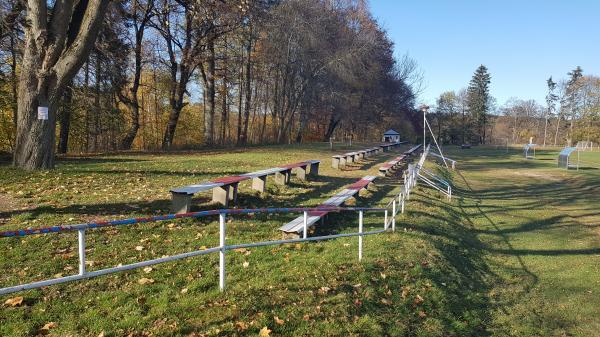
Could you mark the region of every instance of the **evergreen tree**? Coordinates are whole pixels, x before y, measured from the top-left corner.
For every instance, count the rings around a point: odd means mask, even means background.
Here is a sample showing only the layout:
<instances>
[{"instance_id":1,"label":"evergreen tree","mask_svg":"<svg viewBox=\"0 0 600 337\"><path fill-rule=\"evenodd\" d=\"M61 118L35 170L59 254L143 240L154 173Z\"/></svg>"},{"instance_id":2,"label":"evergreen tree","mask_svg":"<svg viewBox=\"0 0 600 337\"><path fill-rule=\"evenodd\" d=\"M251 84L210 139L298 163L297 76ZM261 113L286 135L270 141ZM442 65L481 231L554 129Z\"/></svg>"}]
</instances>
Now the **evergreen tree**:
<instances>
[{"instance_id":1,"label":"evergreen tree","mask_svg":"<svg viewBox=\"0 0 600 337\"><path fill-rule=\"evenodd\" d=\"M566 103L571 115L570 120L569 134L568 139L572 141L573 135L574 123L577 117L578 108L577 108L580 85L580 80L583 76L583 71L581 67L577 66L574 70L568 73L570 77L567 83L566 94Z\"/></svg>"},{"instance_id":2,"label":"evergreen tree","mask_svg":"<svg viewBox=\"0 0 600 337\"><path fill-rule=\"evenodd\" d=\"M484 144L486 140L486 136L487 114L490 107L490 101L489 86L491 81L491 77L486 66L480 65L475 72L469 84L467 102L468 109L475 124L473 127L475 127L474 133L477 138L477 143Z\"/></svg>"},{"instance_id":3,"label":"evergreen tree","mask_svg":"<svg viewBox=\"0 0 600 337\"><path fill-rule=\"evenodd\" d=\"M556 102L558 99L558 95L555 94L555 91L557 83L553 81L551 76L547 81L548 93L546 97L547 108L545 116L544 137L543 144L544 148L546 146L547 130L548 125L548 121L554 110L555 110ZM556 122L559 123L559 121Z\"/></svg>"}]
</instances>

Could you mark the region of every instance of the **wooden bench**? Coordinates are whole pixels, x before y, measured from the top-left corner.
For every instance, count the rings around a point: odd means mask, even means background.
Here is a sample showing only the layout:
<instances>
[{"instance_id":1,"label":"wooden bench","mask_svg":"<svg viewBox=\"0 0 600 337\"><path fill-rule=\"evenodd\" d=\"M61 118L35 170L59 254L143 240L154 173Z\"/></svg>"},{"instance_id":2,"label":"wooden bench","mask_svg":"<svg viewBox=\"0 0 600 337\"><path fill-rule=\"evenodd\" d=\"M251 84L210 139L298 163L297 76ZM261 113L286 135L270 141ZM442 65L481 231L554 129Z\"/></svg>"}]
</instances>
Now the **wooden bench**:
<instances>
[{"instance_id":1,"label":"wooden bench","mask_svg":"<svg viewBox=\"0 0 600 337\"><path fill-rule=\"evenodd\" d=\"M381 147L375 147L367 149L338 155L332 155L332 168L336 169L340 169L346 166L347 164L359 161L359 160L364 159L376 154L381 151Z\"/></svg>"},{"instance_id":2,"label":"wooden bench","mask_svg":"<svg viewBox=\"0 0 600 337\"><path fill-rule=\"evenodd\" d=\"M379 169L379 174L382 176L386 176L390 173L394 171L398 166L405 158L407 156L403 155L400 155L402 156L397 157L381 166Z\"/></svg>"},{"instance_id":3,"label":"wooden bench","mask_svg":"<svg viewBox=\"0 0 600 337\"><path fill-rule=\"evenodd\" d=\"M420 147L421 149L422 144L419 144L415 146L404 152L404 155L409 156L410 156L416 152Z\"/></svg>"},{"instance_id":4,"label":"wooden bench","mask_svg":"<svg viewBox=\"0 0 600 337\"><path fill-rule=\"evenodd\" d=\"M172 189L172 211L179 214L189 212L191 207L191 201L194 194L205 191L213 190L213 202L219 203L227 207L230 201L237 202L238 187L239 182L252 179L252 189L256 190L260 192L265 192L267 179L268 175L275 175L275 181L277 184L284 185L290 182L292 171L301 180L306 180L307 175L314 176L318 175L320 160L309 160L255 172L234 176L218 178L212 181L205 182Z\"/></svg>"},{"instance_id":5,"label":"wooden bench","mask_svg":"<svg viewBox=\"0 0 600 337\"><path fill-rule=\"evenodd\" d=\"M318 221L323 219L329 212L327 208L342 206L347 200L354 197L362 191L368 189L368 187L376 178L376 176L366 176L344 189L325 201L319 206L316 208L322 208L323 210L308 212L307 217L307 227L313 227ZM279 228L283 233L285 237L298 237L303 232L304 224L304 216L302 215Z\"/></svg>"}]
</instances>

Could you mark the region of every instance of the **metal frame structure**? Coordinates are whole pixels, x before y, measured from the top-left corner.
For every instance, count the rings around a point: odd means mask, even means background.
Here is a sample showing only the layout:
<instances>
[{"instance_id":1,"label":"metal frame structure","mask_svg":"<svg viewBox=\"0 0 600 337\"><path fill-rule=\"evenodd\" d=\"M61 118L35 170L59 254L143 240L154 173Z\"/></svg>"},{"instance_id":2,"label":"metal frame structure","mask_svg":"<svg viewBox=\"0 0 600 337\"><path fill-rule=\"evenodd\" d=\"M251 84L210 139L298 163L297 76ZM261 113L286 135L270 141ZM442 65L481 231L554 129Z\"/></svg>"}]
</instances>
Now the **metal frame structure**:
<instances>
[{"instance_id":1,"label":"metal frame structure","mask_svg":"<svg viewBox=\"0 0 600 337\"><path fill-rule=\"evenodd\" d=\"M559 168L564 168L566 169L575 168L579 170L580 159L579 150L577 147L565 147L559 154L559 156L557 162ZM572 164L570 158L573 152L577 152L577 161L576 165Z\"/></svg>"},{"instance_id":2,"label":"metal frame structure","mask_svg":"<svg viewBox=\"0 0 600 337\"><path fill-rule=\"evenodd\" d=\"M417 179L419 179L431 187L438 191L447 196L448 200L451 200L452 196L452 188L451 184L447 181L439 177L429 170L423 167L425 161L427 157L430 152L430 145L424 150L419 162L415 165L409 164L409 169L410 175L414 177L414 182L416 186ZM442 185L442 187L439 186L438 183Z\"/></svg>"},{"instance_id":3,"label":"metal frame structure","mask_svg":"<svg viewBox=\"0 0 600 337\"><path fill-rule=\"evenodd\" d=\"M525 144L523 149L524 151L524 155L525 159L535 159L536 151L537 144L533 144L529 143L531 144ZM533 150L533 156L531 156L530 151L532 148Z\"/></svg>"},{"instance_id":4,"label":"metal frame structure","mask_svg":"<svg viewBox=\"0 0 600 337\"><path fill-rule=\"evenodd\" d=\"M78 247L79 259L78 274L17 285L4 288L0 288L0 295L49 286L69 282L82 280L100 276L193 257L219 252L219 290L224 291L226 283L226 262L225 258L227 250L313 241L319 241L337 238L358 236L358 259L362 261L363 253L363 236L378 234L389 230L388 212L387 208L335 207L326 208L320 207L318 208L271 208L249 209L224 209L158 216L146 218L134 218L130 219L51 227L34 229L0 232L0 238L13 238L34 235L70 232L76 231L78 235ZM87 230L106 227L111 227L161 221L182 218L197 218L218 215L219 219L219 246L206 249L193 251L104 269L91 271L86 270L85 239ZM305 224L302 238L230 245L226 245L226 215L241 214L272 213L290 213L300 212L304 214ZM314 237L307 237L307 230L306 221L309 211L323 211L334 212L357 211L359 215L358 222L358 232L329 235ZM363 214L367 211L381 211L385 213L384 229L365 232L363 226ZM395 230L395 219L392 223L392 231ZM398 212L394 209L392 214L395 218Z\"/></svg>"}]
</instances>

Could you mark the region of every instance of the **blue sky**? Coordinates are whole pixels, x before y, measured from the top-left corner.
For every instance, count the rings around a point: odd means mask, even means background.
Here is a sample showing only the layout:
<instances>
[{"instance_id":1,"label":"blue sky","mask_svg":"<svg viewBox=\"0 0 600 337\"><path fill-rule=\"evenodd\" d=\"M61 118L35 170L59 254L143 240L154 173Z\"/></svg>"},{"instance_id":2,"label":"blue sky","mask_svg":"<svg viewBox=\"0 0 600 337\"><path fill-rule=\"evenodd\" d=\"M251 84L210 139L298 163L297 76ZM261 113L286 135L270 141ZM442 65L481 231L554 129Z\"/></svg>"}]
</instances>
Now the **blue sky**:
<instances>
[{"instance_id":1,"label":"blue sky","mask_svg":"<svg viewBox=\"0 0 600 337\"><path fill-rule=\"evenodd\" d=\"M600 0L501 0L490 1L482 0L371 0L370 5L373 14L387 31L394 43L397 57L407 53L418 62L424 73L426 88L419 100L433 104L437 95L448 90L459 90L467 85L475 69L481 64L487 65L492 77L491 92L501 106L509 97L532 98L543 104L546 91L546 80L550 75L557 79L566 78L566 73L577 66L581 66L586 74L600 74Z\"/></svg>"}]
</instances>

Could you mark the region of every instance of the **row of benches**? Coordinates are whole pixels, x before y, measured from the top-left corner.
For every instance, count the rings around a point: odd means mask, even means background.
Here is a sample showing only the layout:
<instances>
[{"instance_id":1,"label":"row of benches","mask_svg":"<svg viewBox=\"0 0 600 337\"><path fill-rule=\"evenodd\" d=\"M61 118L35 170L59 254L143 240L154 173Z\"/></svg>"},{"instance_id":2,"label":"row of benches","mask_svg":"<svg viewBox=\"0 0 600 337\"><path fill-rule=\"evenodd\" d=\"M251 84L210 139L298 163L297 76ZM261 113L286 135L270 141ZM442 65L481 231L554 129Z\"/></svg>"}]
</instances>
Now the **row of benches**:
<instances>
[{"instance_id":1,"label":"row of benches","mask_svg":"<svg viewBox=\"0 0 600 337\"><path fill-rule=\"evenodd\" d=\"M395 170L402 162L406 157L410 156L416 152L421 146L420 144L406 151L401 155L389 161L382 165L379 169L379 174L382 176L386 176Z\"/></svg>"},{"instance_id":2,"label":"row of benches","mask_svg":"<svg viewBox=\"0 0 600 337\"><path fill-rule=\"evenodd\" d=\"M210 181L178 188L172 189L172 211L175 213L186 213L190 211L192 198L194 194L204 191L213 190L213 202L219 203L227 207L230 201L237 202L238 184L243 181L252 179L252 189L262 192L266 190L267 177L270 175L275 175L275 182L281 185L285 185L290 182L292 171L296 174L297 178L301 180L306 180L307 175L315 176L318 175L320 160L309 160L264 170L235 176L223 177Z\"/></svg>"},{"instance_id":3,"label":"row of benches","mask_svg":"<svg viewBox=\"0 0 600 337\"><path fill-rule=\"evenodd\" d=\"M323 211L318 211L308 212L307 221L307 227L313 227L318 221L323 219L329 212L327 208L342 206L347 200L354 197L362 191L368 189L368 187L376 178L376 176L367 176L346 187L346 188L324 202L317 208L323 208ZM299 236L299 234L303 232L304 226L304 216L301 216L288 223L279 228L284 234L284 236Z\"/></svg>"},{"instance_id":4,"label":"row of benches","mask_svg":"<svg viewBox=\"0 0 600 337\"><path fill-rule=\"evenodd\" d=\"M359 151L346 153L345 154L337 155L332 156L332 168L340 169L346 166L346 164L356 162L361 159L367 158L378 153L383 151L383 149L379 147L371 148Z\"/></svg>"},{"instance_id":5,"label":"row of benches","mask_svg":"<svg viewBox=\"0 0 600 337\"><path fill-rule=\"evenodd\" d=\"M371 156L381 152L386 152L404 143L405 142L396 142L394 143L385 143L375 147L353 152L337 155L332 156L332 168L340 169L346 166L346 165Z\"/></svg>"}]
</instances>

